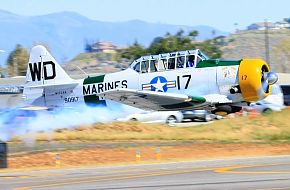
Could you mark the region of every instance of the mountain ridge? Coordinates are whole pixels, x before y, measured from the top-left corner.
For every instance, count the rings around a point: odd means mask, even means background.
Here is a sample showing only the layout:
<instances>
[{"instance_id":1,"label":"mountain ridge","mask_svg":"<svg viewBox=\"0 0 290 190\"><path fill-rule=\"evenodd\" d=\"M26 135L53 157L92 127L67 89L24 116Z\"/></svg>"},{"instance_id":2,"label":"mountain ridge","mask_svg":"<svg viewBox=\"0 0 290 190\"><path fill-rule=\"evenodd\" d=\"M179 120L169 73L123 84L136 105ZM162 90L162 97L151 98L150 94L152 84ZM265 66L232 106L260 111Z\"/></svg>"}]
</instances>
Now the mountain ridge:
<instances>
[{"instance_id":1,"label":"mountain ridge","mask_svg":"<svg viewBox=\"0 0 290 190\"><path fill-rule=\"evenodd\" d=\"M159 23L151 23L137 19L128 21L116 22L110 22L94 20L88 18L80 14L74 12L68 11L52 13L44 15L32 16L22 16L6 11L0 10L0 24L1 28L0 33L1 40L0 45L0 49L6 50L6 53L0 53L0 65L6 62L9 53L15 48L16 44L20 44L29 49L35 44L40 43L44 43L48 45L56 59L61 63L67 62L75 56L84 51L85 40L97 41L98 40L110 41L119 46L125 46L131 44L136 40L143 45L147 46L152 42L155 37L163 36L168 32L173 34L182 28L186 33L193 30L198 30L200 35L197 38L197 40L212 39L212 31L216 30L216 36L221 35L226 35L229 33L221 31L209 26L203 25L192 26L165 24Z\"/></svg>"}]
</instances>

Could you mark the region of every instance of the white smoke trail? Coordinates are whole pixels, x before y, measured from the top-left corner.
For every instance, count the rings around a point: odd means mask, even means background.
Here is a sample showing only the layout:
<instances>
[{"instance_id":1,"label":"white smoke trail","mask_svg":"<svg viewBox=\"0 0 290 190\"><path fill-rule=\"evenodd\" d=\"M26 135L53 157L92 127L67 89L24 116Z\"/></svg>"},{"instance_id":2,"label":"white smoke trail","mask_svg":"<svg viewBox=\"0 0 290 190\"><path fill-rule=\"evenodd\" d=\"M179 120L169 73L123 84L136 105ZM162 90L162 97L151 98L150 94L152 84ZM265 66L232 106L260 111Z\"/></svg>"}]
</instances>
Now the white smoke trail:
<instances>
[{"instance_id":1,"label":"white smoke trail","mask_svg":"<svg viewBox=\"0 0 290 190\"><path fill-rule=\"evenodd\" d=\"M140 111L139 110L122 105L114 105L113 108L111 103L110 108L106 107L92 107L82 106L71 108L65 108L57 110L51 111L33 111L17 109L8 110L0 115L0 140L5 141L9 140L15 136L22 136L29 133L30 135L29 137L24 137L23 141L28 142L29 145L33 141L33 134L31 138L31 133L32 134L38 132L46 132L48 133L58 129L66 128L71 129L77 127L81 125L91 124L99 122L105 123L106 122L110 122L120 117L123 117L127 114Z\"/></svg>"}]
</instances>

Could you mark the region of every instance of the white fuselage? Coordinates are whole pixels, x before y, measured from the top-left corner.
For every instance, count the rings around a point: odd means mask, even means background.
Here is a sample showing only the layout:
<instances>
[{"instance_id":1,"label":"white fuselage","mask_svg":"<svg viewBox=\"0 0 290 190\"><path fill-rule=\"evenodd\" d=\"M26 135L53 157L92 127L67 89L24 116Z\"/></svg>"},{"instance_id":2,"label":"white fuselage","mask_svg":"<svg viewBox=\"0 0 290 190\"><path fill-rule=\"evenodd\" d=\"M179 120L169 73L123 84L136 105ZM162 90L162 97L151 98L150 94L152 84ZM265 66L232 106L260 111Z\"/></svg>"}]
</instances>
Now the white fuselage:
<instances>
[{"instance_id":1,"label":"white fuselage","mask_svg":"<svg viewBox=\"0 0 290 190\"><path fill-rule=\"evenodd\" d=\"M159 72L145 73L139 73L130 68L119 72L104 75L103 82L94 82L87 84L83 84L86 79L76 80L74 85L67 85L52 86L42 89L31 89L30 95L31 103L49 107L72 107L78 104L91 103L86 100L85 96L97 96L98 93L118 88L125 88L149 91L154 91L176 93L198 96L204 96L211 100L213 102L217 101L217 93L221 99L219 101L225 101L232 103L237 101L241 101L241 94L232 95L229 91L230 87L238 83L237 78L238 66L221 66L219 67L195 68L184 68ZM33 96L33 90L36 96L40 94L45 94L37 98ZM89 90L86 93L83 89ZM106 99L100 98L101 101Z\"/></svg>"}]
</instances>

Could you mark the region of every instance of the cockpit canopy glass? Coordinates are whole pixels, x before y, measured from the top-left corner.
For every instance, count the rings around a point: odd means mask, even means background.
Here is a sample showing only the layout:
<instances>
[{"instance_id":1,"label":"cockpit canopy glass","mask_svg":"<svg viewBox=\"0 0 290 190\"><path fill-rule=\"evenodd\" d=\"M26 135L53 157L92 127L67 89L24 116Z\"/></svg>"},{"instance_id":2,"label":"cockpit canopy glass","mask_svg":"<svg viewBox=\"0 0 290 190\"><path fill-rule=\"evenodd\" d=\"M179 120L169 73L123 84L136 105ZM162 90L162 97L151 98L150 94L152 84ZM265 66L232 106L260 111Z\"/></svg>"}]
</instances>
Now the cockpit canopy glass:
<instances>
[{"instance_id":1,"label":"cockpit canopy glass","mask_svg":"<svg viewBox=\"0 0 290 190\"><path fill-rule=\"evenodd\" d=\"M209 59L205 54L198 49L196 50L190 50L174 52L156 55L144 56L136 60L134 60L130 67L132 69L139 73L146 73L157 72L161 71L178 69L185 68L195 67L201 61Z\"/></svg>"}]
</instances>

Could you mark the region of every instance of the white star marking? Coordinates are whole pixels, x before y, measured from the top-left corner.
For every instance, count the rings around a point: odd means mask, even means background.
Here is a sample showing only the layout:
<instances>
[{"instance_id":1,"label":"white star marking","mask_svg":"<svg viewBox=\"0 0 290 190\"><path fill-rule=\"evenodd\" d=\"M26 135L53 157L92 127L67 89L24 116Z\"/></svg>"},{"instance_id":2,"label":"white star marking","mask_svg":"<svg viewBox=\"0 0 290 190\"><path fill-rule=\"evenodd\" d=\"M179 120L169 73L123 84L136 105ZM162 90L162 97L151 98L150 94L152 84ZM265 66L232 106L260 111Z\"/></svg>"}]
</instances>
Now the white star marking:
<instances>
[{"instance_id":1,"label":"white star marking","mask_svg":"<svg viewBox=\"0 0 290 190\"><path fill-rule=\"evenodd\" d=\"M168 82L161 83L159 76L157 82L157 83L151 85L154 87L155 87L155 91L159 91L164 92L163 88L167 83Z\"/></svg>"}]
</instances>

